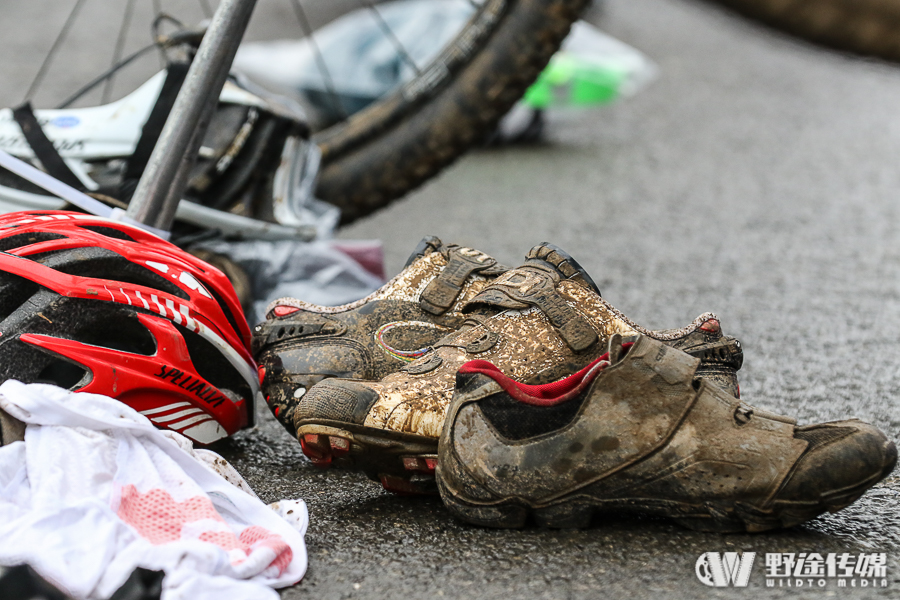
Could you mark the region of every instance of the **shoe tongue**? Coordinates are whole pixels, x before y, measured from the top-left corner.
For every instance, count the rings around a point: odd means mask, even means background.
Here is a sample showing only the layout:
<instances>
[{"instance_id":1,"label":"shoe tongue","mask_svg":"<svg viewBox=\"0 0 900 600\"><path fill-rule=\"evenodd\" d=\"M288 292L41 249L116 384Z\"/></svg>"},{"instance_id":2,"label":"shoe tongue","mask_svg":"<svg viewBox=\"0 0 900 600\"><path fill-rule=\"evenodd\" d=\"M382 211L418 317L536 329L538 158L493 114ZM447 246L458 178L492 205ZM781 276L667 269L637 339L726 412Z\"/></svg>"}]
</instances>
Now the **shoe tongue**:
<instances>
[{"instance_id":1,"label":"shoe tongue","mask_svg":"<svg viewBox=\"0 0 900 600\"><path fill-rule=\"evenodd\" d=\"M525 266L530 265L539 265L554 270L563 278L580 284L593 291L599 296L601 295L599 288L580 264L566 252L553 244L544 242L533 247L526 256Z\"/></svg>"}]
</instances>

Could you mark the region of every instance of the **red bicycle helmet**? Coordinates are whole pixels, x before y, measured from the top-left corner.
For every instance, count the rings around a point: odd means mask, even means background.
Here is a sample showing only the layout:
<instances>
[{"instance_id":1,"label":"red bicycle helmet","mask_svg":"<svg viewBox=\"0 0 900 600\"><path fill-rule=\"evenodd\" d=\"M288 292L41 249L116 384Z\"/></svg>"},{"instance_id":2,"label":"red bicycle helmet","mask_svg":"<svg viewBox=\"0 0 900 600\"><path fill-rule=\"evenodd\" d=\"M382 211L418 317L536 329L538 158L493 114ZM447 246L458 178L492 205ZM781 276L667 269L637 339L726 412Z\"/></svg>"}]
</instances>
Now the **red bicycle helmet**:
<instances>
[{"instance_id":1,"label":"red bicycle helmet","mask_svg":"<svg viewBox=\"0 0 900 600\"><path fill-rule=\"evenodd\" d=\"M203 445L212 442L253 424L255 399L259 391L257 369L249 351L250 332L231 284L220 271L140 228L90 215L60 211L30 211L0 214L0 379L50 383L75 391L103 394L117 398L151 419L157 426L172 429Z\"/></svg>"}]
</instances>

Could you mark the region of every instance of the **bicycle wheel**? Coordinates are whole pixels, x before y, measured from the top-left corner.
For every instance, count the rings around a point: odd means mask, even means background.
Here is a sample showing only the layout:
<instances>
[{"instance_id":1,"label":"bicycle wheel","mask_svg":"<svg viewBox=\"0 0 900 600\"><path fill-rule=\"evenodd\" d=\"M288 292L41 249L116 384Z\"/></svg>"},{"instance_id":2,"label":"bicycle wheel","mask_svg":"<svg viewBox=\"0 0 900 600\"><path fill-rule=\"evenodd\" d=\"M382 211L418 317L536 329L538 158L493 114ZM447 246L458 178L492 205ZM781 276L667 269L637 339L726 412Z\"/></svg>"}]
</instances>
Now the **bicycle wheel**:
<instances>
[{"instance_id":1,"label":"bicycle wheel","mask_svg":"<svg viewBox=\"0 0 900 600\"><path fill-rule=\"evenodd\" d=\"M713 0L745 15L802 38L833 48L865 55L869 55L892 61L900 61L900 0Z\"/></svg>"},{"instance_id":2,"label":"bicycle wheel","mask_svg":"<svg viewBox=\"0 0 900 600\"><path fill-rule=\"evenodd\" d=\"M502 117L534 81L566 36L573 21L577 19L588 0L487 0L449 46L420 75L386 98L344 121L313 136L322 151L323 164L316 195L342 209L341 224L346 224L382 208L434 176L491 132Z\"/></svg>"},{"instance_id":3,"label":"bicycle wheel","mask_svg":"<svg viewBox=\"0 0 900 600\"><path fill-rule=\"evenodd\" d=\"M493 131L497 123L537 77L561 43L588 0L469 0L473 13L427 66L416 67L416 75L348 118L315 133L313 139L322 149L322 165L316 196L341 208L343 225L379 209L427 180ZM219 202L219 183L204 188L213 191L187 197L216 210L242 214L227 202L248 196L243 183L253 177L261 191L245 204L256 210L264 204L266 178L259 173L284 162L277 135L262 136L269 119L250 122L244 113L236 110L223 128L221 144L209 146L202 168L221 165L223 157L228 158L226 168L240 175ZM39 83L61 87L58 80L72 77L57 68L54 78L48 75L53 53L65 53L79 39L74 30L86 23L78 14L109 4L110 0L73 0L75 5L25 97L31 98ZM279 0L260 6L265 23L291 21L291 8L296 15L293 32L309 37L313 32L306 14L334 10L334 6L309 0L305 7L297 0ZM113 65L124 65L131 60L126 41L133 39L134 24L163 13L162 4L128 0L114 50ZM103 91L102 103L112 98L113 73L118 88L130 89L136 77L118 71L116 66L62 104L69 105L75 97L83 107L89 93ZM343 0L343 12L353 5L379 15L374 0ZM187 14L197 0L166 0ZM115 172L109 178L113 191L118 183ZM206 0L199 0L208 15L212 8ZM99 44L90 39L80 45L89 48ZM268 158L266 165L258 164L257 154ZM382 19L385 36L394 37ZM410 61L402 46L396 51ZM252 132L249 137L240 133L243 127ZM285 23L278 35L289 34ZM109 163L102 157L91 165ZM125 200L112 191L102 193ZM99 51L89 55L101 61ZM77 20L71 36L68 29ZM338 16L325 14L324 20ZM278 204L272 196L268 204Z\"/></svg>"}]
</instances>

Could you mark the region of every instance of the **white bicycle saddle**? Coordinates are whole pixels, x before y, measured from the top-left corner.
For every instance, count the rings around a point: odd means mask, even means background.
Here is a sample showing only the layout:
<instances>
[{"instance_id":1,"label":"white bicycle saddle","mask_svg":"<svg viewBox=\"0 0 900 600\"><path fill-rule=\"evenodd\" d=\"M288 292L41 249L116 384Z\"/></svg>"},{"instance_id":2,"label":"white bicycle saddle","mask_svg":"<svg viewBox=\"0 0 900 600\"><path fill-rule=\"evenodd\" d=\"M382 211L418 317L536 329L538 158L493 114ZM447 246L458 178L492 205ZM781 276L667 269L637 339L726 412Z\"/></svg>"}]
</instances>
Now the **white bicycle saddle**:
<instances>
[{"instance_id":1,"label":"white bicycle saddle","mask_svg":"<svg viewBox=\"0 0 900 600\"><path fill-rule=\"evenodd\" d=\"M309 141L305 116L298 106L262 91L258 94L244 88L251 86L245 81L229 79L223 88L217 110L194 169L186 199L181 202L175 219L202 229L217 229L228 236L255 239L309 239L315 236L310 209L319 157L318 148ZM95 107L33 110L34 117L62 160L88 192L99 192L114 197L122 179L125 164L134 153L166 80L166 71L160 71L133 92L115 102ZM0 213L21 210L62 208L64 201L6 177L0 179ZM37 167L41 165L10 108L0 109L0 149ZM253 208L242 209L236 203L250 196L254 197ZM269 178L271 185L259 185L259 180ZM258 194L267 194L260 203Z\"/></svg>"}]
</instances>

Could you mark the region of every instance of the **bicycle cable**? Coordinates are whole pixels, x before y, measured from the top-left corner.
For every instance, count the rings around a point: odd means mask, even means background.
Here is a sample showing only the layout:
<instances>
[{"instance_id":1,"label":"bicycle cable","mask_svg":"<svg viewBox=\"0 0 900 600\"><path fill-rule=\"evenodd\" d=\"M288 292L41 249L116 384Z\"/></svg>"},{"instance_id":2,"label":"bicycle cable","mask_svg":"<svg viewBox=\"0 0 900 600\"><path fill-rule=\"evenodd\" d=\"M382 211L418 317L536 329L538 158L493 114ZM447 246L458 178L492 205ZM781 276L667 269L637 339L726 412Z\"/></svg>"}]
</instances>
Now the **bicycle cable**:
<instances>
[{"instance_id":1,"label":"bicycle cable","mask_svg":"<svg viewBox=\"0 0 900 600\"><path fill-rule=\"evenodd\" d=\"M308 38L313 49L318 67L323 80L336 108L344 120L350 116L338 94L329 70L319 47L316 41L311 27L304 10L299 0L291 0L294 11L304 35Z\"/></svg>"},{"instance_id":2,"label":"bicycle cable","mask_svg":"<svg viewBox=\"0 0 900 600\"><path fill-rule=\"evenodd\" d=\"M122 22L111 62L111 67L116 65L120 61L123 52L129 26L132 18L135 0L127 0ZM101 98L101 103L106 104L109 100L113 85L115 72L112 72L107 80Z\"/></svg>"}]
</instances>

